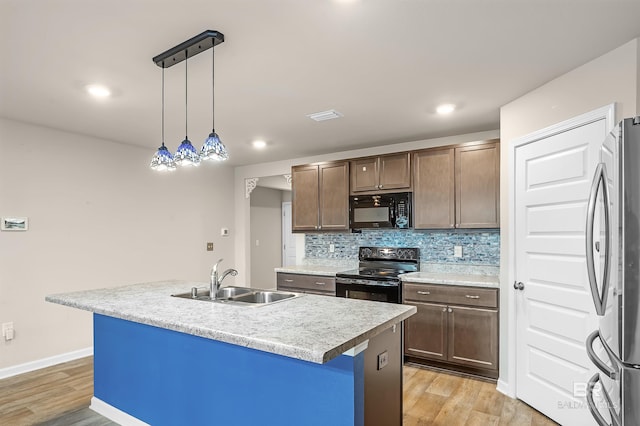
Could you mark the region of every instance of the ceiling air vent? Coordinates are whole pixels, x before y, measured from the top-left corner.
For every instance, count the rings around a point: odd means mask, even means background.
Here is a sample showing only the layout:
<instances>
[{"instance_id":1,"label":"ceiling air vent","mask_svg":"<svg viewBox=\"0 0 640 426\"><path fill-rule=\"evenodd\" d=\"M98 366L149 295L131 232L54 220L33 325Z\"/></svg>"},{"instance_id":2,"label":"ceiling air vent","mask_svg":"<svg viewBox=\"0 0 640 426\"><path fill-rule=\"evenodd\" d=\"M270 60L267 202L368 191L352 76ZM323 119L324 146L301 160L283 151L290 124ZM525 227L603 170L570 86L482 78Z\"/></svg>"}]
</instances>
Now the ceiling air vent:
<instances>
[{"instance_id":1,"label":"ceiling air vent","mask_svg":"<svg viewBox=\"0 0 640 426\"><path fill-rule=\"evenodd\" d=\"M334 110L326 110L328 111L319 112L306 115L306 116L315 121L324 121L339 118L344 116L340 113Z\"/></svg>"}]
</instances>

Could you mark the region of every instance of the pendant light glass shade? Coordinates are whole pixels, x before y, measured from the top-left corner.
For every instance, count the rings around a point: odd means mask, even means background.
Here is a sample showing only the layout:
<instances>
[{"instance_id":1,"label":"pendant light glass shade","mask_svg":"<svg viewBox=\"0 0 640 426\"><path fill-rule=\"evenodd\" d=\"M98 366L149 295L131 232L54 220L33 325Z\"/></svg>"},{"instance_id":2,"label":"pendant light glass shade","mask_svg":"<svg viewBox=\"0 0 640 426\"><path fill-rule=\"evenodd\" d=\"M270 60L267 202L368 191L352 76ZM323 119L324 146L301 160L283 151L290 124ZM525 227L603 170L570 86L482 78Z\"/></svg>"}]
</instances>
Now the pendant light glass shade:
<instances>
[{"instance_id":1,"label":"pendant light glass shade","mask_svg":"<svg viewBox=\"0 0 640 426\"><path fill-rule=\"evenodd\" d=\"M173 156L170 152L166 147L164 143L164 111L165 107L164 96L164 66L162 69L162 144L152 159L150 166L152 170L161 171L174 171L176 167Z\"/></svg>"},{"instance_id":2,"label":"pendant light glass shade","mask_svg":"<svg viewBox=\"0 0 640 426\"><path fill-rule=\"evenodd\" d=\"M175 153L174 158L175 163L181 166L198 166L200 163L200 156L195 148L189 140L185 138Z\"/></svg>"},{"instance_id":3,"label":"pendant light glass shade","mask_svg":"<svg viewBox=\"0 0 640 426\"><path fill-rule=\"evenodd\" d=\"M208 159L220 161L228 160L229 156L225 146L220 140L218 135L214 132L210 133L203 146L201 152L201 156L203 160Z\"/></svg>"},{"instance_id":4,"label":"pendant light glass shade","mask_svg":"<svg viewBox=\"0 0 640 426\"><path fill-rule=\"evenodd\" d=\"M175 171L176 167L173 156L169 151L163 143L158 149L152 160L150 165L151 169L158 171Z\"/></svg>"},{"instance_id":5,"label":"pendant light glass shade","mask_svg":"<svg viewBox=\"0 0 640 426\"><path fill-rule=\"evenodd\" d=\"M229 158L226 148L215 131L215 96L214 85L215 81L214 77L215 73L215 59L214 50L212 47L212 131L205 141L201 150L201 158L204 160L210 160L223 161Z\"/></svg>"}]
</instances>

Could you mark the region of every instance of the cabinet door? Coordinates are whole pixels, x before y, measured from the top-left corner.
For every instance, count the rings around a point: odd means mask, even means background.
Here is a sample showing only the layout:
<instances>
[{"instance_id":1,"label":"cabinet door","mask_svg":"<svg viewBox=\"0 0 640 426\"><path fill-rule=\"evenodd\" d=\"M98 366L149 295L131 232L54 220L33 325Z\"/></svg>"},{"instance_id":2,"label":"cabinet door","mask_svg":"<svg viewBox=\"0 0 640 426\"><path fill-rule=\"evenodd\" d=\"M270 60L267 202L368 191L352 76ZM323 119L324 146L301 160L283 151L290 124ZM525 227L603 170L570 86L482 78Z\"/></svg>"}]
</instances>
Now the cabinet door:
<instances>
[{"instance_id":1,"label":"cabinet door","mask_svg":"<svg viewBox=\"0 0 640 426\"><path fill-rule=\"evenodd\" d=\"M292 231L302 231L317 230L319 222L319 183L318 176L319 174L317 165L292 166Z\"/></svg>"},{"instance_id":2,"label":"cabinet door","mask_svg":"<svg viewBox=\"0 0 640 426\"><path fill-rule=\"evenodd\" d=\"M467 307L452 306L448 307L448 360L455 363L477 368L494 370L498 368L498 311L494 309L484 309Z\"/></svg>"},{"instance_id":3,"label":"cabinet door","mask_svg":"<svg viewBox=\"0 0 640 426\"><path fill-rule=\"evenodd\" d=\"M405 329L405 354L409 356L443 361L447 361L447 347L446 343L447 323L447 309L446 305L423 303L404 303L417 307L417 313L406 320L404 325Z\"/></svg>"},{"instance_id":4,"label":"cabinet door","mask_svg":"<svg viewBox=\"0 0 640 426\"><path fill-rule=\"evenodd\" d=\"M341 162L339 163L333 163L323 164L319 166L320 197L320 230L347 230L349 227L349 162Z\"/></svg>"},{"instance_id":5,"label":"cabinet door","mask_svg":"<svg viewBox=\"0 0 640 426\"><path fill-rule=\"evenodd\" d=\"M499 222L499 143L498 142L456 148L455 152L456 174L456 222L458 228L499 228Z\"/></svg>"},{"instance_id":6,"label":"cabinet door","mask_svg":"<svg viewBox=\"0 0 640 426\"><path fill-rule=\"evenodd\" d=\"M371 157L369 158L364 158L351 161L351 192L374 191L378 189L378 157Z\"/></svg>"},{"instance_id":7,"label":"cabinet door","mask_svg":"<svg viewBox=\"0 0 640 426\"><path fill-rule=\"evenodd\" d=\"M455 223L454 149L448 149L431 149L415 152L413 159L414 187L413 193L414 197L413 205L414 217L414 229L453 228Z\"/></svg>"},{"instance_id":8,"label":"cabinet door","mask_svg":"<svg viewBox=\"0 0 640 426\"><path fill-rule=\"evenodd\" d=\"M410 153L401 153L399 154L387 155L379 157L379 175L378 188L382 190L397 189L407 189L411 187L410 160Z\"/></svg>"}]
</instances>

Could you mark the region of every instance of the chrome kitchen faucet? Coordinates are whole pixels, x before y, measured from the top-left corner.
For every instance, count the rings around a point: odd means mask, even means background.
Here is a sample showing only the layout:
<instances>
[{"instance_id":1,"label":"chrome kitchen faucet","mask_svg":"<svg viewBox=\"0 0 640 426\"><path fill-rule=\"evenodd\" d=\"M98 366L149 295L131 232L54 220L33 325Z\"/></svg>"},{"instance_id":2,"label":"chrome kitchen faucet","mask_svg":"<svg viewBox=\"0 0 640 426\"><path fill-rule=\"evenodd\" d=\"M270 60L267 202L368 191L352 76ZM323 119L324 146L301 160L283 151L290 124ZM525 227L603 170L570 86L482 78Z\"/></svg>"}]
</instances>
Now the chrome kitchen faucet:
<instances>
[{"instance_id":1,"label":"chrome kitchen faucet","mask_svg":"<svg viewBox=\"0 0 640 426\"><path fill-rule=\"evenodd\" d=\"M217 294L222 282L228 274L235 276L239 273L237 270L231 268L226 270L219 276L217 270L218 266L223 260L221 257L215 264L212 268L210 280L210 296L211 300L217 300Z\"/></svg>"}]
</instances>

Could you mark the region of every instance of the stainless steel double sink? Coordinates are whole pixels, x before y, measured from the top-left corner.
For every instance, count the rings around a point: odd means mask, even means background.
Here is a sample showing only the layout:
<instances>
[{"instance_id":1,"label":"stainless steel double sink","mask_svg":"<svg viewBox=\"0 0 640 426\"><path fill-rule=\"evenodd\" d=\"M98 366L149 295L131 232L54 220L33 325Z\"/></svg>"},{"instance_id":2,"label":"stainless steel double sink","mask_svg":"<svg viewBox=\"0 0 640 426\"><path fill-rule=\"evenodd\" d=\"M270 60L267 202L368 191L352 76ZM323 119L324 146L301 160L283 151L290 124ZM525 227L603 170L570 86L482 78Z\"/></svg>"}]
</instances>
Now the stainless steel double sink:
<instances>
[{"instance_id":1,"label":"stainless steel double sink","mask_svg":"<svg viewBox=\"0 0 640 426\"><path fill-rule=\"evenodd\" d=\"M171 296L188 299L246 306L261 306L281 301L289 300L301 296L301 294L290 292L266 290L243 287L234 287L230 286L221 288L218 291L216 299L211 300L209 289L202 289L192 288L191 292L187 293L174 294Z\"/></svg>"}]
</instances>

